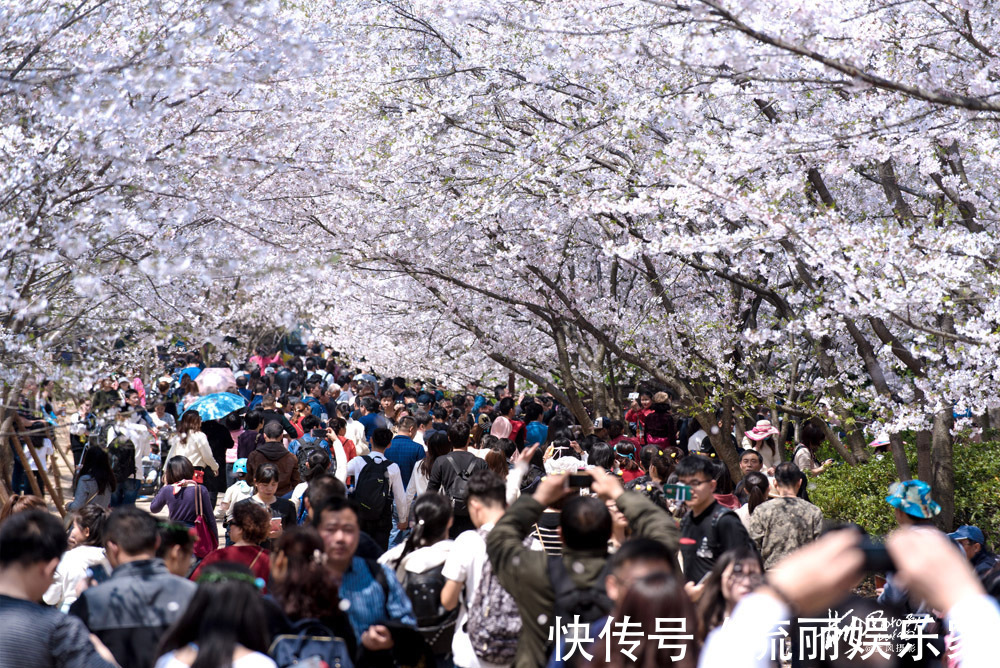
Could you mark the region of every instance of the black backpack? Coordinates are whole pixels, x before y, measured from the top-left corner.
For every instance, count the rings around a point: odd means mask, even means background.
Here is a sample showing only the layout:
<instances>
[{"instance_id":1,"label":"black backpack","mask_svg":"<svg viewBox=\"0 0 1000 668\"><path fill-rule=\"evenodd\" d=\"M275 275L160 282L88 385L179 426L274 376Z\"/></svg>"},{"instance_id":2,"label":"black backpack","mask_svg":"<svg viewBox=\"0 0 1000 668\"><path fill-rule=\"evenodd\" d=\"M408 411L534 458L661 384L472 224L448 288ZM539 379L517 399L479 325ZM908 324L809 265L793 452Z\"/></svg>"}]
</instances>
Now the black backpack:
<instances>
[{"instance_id":1,"label":"black backpack","mask_svg":"<svg viewBox=\"0 0 1000 668\"><path fill-rule=\"evenodd\" d=\"M450 651L452 639L458 616L458 607L448 612L441 603L441 593L447 580L442 574L443 564L421 573L405 572L402 585L412 605L418 628L427 643L435 654L445 654Z\"/></svg>"},{"instance_id":2,"label":"black backpack","mask_svg":"<svg viewBox=\"0 0 1000 668\"><path fill-rule=\"evenodd\" d=\"M605 582L609 569L610 560L606 561L600 573L589 587L577 587L565 567L562 556L553 555L548 557L548 573L555 597L554 614L561 626L575 621L575 616L579 616L579 621L588 625L610 614L614 603L606 593Z\"/></svg>"},{"instance_id":3,"label":"black backpack","mask_svg":"<svg viewBox=\"0 0 1000 668\"><path fill-rule=\"evenodd\" d=\"M391 486L387 470L392 463L388 458L378 462L368 455L363 455L366 464L359 474L353 497L359 506L361 520L369 522L376 522L391 514L392 505Z\"/></svg>"},{"instance_id":4,"label":"black backpack","mask_svg":"<svg viewBox=\"0 0 1000 668\"><path fill-rule=\"evenodd\" d=\"M114 474L117 485L119 486L123 485L124 481L133 477L136 473L135 456L136 450L132 441L124 436L116 436L107 449L112 470Z\"/></svg>"},{"instance_id":5,"label":"black backpack","mask_svg":"<svg viewBox=\"0 0 1000 668\"><path fill-rule=\"evenodd\" d=\"M303 619L291 625L289 633L277 635L273 639L268 652L279 668L287 668L304 663L311 659L318 659L331 668L352 668L353 664L344 640L338 637L317 619Z\"/></svg>"},{"instance_id":6,"label":"black backpack","mask_svg":"<svg viewBox=\"0 0 1000 668\"><path fill-rule=\"evenodd\" d=\"M453 509L454 514L468 515L467 503L468 495L468 479L477 466L479 460L474 457L464 472L459 469L458 465L452 457L446 457L446 459L454 470L456 475L447 490L447 494L452 499Z\"/></svg>"}]
</instances>

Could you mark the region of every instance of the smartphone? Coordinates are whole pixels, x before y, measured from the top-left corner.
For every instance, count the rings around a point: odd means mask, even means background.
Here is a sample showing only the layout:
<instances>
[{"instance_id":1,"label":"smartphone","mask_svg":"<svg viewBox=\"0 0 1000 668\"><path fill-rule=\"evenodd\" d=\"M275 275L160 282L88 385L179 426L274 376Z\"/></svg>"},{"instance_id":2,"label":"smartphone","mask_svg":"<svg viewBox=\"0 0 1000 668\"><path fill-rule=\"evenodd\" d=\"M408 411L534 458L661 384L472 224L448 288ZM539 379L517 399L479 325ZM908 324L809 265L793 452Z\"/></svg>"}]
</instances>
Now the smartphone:
<instances>
[{"instance_id":1,"label":"smartphone","mask_svg":"<svg viewBox=\"0 0 1000 668\"><path fill-rule=\"evenodd\" d=\"M314 429L310 431L314 438L321 439L325 439L327 435L326 431L322 429Z\"/></svg>"},{"instance_id":2,"label":"smartphone","mask_svg":"<svg viewBox=\"0 0 1000 668\"><path fill-rule=\"evenodd\" d=\"M196 483L201 484L204 482L204 470L194 470L193 479Z\"/></svg>"},{"instance_id":3,"label":"smartphone","mask_svg":"<svg viewBox=\"0 0 1000 668\"><path fill-rule=\"evenodd\" d=\"M282 528L282 517L272 517L270 520L270 531L280 531Z\"/></svg>"},{"instance_id":4,"label":"smartphone","mask_svg":"<svg viewBox=\"0 0 1000 668\"><path fill-rule=\"evenodd\" d=\"M86 573L88 578L98 584L105 582L109 579L110 575L106 569L102 564L97 564L97 565L87 568Z\"/></svg>"},{"instance_id":5,"label":"smartphone","mask_svg":"<svg viewBox=\"0 0 1000 668\"><path fill-rule=\"evenodd\" d=\"M629 401L637 401L639 397L639 393L637 392L632 392L627 397Z\"/></svg>"},{"instance_id":6,"label":"smartphone","mask_svg":"<svg viewBox=\"0 0 1000 668\"><path fill-rule=\"evenodd\" d=\"M880 575L875 574L874 577L874 584L876 589L884 589L887 581L885 577Z\"/></svg>"},{"instance_id":7,"label":"smartphone","mask_svg":"<svg viewBox=\"0 0 1000 668\"><path fill-rule=\"evenodd\" d=\"M895 572L896 568L893 560L891 556L888 552L884 544L873 539L869 535L864 535L860 547L864 554L864 563L863 570L868 573L883 572Z\"/></svg>"},{"instance_id":8,"label":"smartphone","mask_svg":"<svg viewBox=\"0 0 1000 668\"><path fill-rule=\"evenodd\" d=\"M689 486L681 484L664 484L662 488L665 497L669 499L673 499L680 502L685 501L690 501L692 497L692 488Z\"/></svg>"},{"instance_id":9,"label":"smartphone","mask_svg":"<svg viewBox=\"0 0 1000 668\"><path fill-rule=\"evenodd\" d=\"M568 486L575 488L587 488L589 489L594 481L593 477L587 474L570 474L568 477Z\"/></svg>"}]
</instances>

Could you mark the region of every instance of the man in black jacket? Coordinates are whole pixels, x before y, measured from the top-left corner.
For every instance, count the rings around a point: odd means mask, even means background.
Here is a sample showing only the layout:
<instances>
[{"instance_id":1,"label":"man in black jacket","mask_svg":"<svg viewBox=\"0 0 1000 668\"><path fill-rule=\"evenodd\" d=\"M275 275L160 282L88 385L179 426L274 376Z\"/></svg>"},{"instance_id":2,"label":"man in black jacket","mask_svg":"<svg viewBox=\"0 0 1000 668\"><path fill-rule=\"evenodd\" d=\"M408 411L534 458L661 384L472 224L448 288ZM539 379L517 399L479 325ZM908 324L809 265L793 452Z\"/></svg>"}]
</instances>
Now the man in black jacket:
<instances>
[{"instance_id":1,"label":"man in black jacket","mask_svg":"<svg viewBox=\"0 0 1000 668\"><path fill-rule=\"evenodd\" d=\"M155 557L159 541L156 518L136 507L119 507L110 515L106 530L106 552L114 571L107 581L84 591L70 609L70 614L80 618L84 623L110 650L119 664L131 668L152 668L157 658L157 646L162 635L184 612L197 587L193 582L170 574L162 560Z\"/></svg>"}]
</instances>

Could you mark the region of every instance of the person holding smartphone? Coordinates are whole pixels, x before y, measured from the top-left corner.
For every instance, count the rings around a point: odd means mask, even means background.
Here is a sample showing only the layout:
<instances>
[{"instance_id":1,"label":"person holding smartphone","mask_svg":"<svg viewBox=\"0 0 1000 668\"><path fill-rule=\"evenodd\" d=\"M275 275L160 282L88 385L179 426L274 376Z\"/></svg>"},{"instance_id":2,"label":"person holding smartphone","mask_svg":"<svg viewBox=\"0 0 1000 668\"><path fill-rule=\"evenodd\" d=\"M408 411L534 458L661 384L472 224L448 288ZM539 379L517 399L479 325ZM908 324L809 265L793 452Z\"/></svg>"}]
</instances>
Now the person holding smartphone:
<instances>
[{"instance_id":1,"label":"person holding smartphone","mask_svg":"<svg viewBox=\"0 0 1000 668\"><path fill-rule=\"evenodd\" d=\"M279 482L279 474L277 466L269 463L259 466L254 473L254 482L256 493L248 500L268 509L271 515L267 538L273 540L280 536L284 530L292 528L296 525L295 505L290 501L276 496Z\"/></svg>"}]
</instances>

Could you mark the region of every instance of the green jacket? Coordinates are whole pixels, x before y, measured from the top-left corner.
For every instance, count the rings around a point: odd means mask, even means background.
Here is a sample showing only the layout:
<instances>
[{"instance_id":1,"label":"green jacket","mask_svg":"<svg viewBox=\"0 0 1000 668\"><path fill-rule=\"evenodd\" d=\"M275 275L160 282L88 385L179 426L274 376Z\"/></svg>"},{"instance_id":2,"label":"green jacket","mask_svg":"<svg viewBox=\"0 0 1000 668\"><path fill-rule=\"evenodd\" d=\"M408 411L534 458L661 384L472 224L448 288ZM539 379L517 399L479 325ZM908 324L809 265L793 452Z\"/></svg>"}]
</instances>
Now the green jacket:
<instances>
[{"instance_id":1,"label":"green jacket","mask_svg":"<svg viewBox=\"0 0 1000 668\"><path fill-rule=\"evenodd\" d=\"M487 553L499 581L511 594L518 604L523 627L515 662L515 668L535 668L546 664L549 631L553 623L555 597L548 575L546 553L523 547L523 540L532 530L545 508L532 497L524 495L514 503L487 536ZM679 545L679 531L673 518L643 495L633 491L627 491L618 498L617 506L629 521L633 534L662 542L676 568L676 556ZM608 558L607 550L573 550L563 547L563 558L572 581L580 587L590 586L597 579Z\"/></svg>"}]
</instances>

